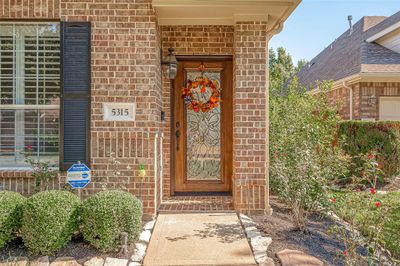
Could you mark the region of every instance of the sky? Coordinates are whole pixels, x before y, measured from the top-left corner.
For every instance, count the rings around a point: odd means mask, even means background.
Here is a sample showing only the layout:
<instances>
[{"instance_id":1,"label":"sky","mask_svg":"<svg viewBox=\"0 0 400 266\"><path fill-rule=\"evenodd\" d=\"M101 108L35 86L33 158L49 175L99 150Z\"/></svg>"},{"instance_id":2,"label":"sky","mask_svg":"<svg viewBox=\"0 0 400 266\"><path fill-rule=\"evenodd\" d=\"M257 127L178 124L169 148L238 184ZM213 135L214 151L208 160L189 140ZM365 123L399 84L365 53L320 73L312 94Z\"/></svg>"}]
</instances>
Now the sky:
<instances>
[{"instance_id":1,"label":"sky","mask_svg":"<svg viewBox=\"0 0 400 266\"><path fill-rule=\"evenodd\" d=\"M275 49L282 46L293 56L294 63L301 59L311 60L333 41L349 28L347 16L353 15L353 25L364 16L389 16L400 11L400 0L302 0L302 2L286 21L283 29L281 33L273 37L269 46Z\"/></svg>"}]
</instances>

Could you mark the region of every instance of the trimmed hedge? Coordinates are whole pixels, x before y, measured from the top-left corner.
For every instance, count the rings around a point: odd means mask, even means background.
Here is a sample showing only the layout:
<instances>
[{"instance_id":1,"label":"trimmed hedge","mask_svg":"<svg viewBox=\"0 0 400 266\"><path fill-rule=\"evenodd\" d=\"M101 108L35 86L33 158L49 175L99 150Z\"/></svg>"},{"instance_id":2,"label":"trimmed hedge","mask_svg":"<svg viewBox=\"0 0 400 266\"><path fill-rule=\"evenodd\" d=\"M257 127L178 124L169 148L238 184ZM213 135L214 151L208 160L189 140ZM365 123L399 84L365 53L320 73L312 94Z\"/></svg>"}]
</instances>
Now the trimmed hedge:
<instances>
[{"instance_id":1,"label":"trimmed hedge","mask_svg":"<svg viewBox=\"0 0 400 266\"><path fill-rule=\"evenodd\" d=\"M15 192L9 191L0 191L0 248L6 245L6 243L15 238L15 234L14 236L15 231L19 229L21 224L22 208L25 198L21 195Z\"/></svg>"},{"instance_id":2,"label":"trimmed hedge","mask_svg":"<svg viewBox=\"0 0 400 266\"><path fill-rule=\"evenodd\" d=\"M339 130L339 136L344 136L345 140L341 147L348 153L353 156L370 153L372 151L378 152L377 161L383 166L382 169L384 174L383 179L389 179L396 176L400 173L400 122L392 121L344 121L340 123ZM354 167L358 167L358 161L353 159Z\"/></svg>"},{"instance_id":3,"label":"trimmed hedge","mask_svg":"<svg viewBox=\"0 0 400 266\"><path fill-rule=\"evenodd\" d=\"M137 238L140 232L142 213L142 205L139 200L128 192L120 191L102 191L90 197L84 201L82 209L82 231L84 239L101 251L106 252L116 250L120 244L120 236L122 232L126 232L128 235L128 241L131 242Z\"/></svg>"},{"instance_id":4,"label":"trimmed hedge","mask_svg":"<svg viewBox=\"0 0 400 266\"><path fill-rule=\"evenodd\" d=\"M50 255L57 251L68 243L72 235L78 229L79 219L80 199L75 195L66 191L45 191L35 194L27 199L23 207L22 223L21 232L24 243L31 253L36 254Z\"/></svg>"}]
</instances>

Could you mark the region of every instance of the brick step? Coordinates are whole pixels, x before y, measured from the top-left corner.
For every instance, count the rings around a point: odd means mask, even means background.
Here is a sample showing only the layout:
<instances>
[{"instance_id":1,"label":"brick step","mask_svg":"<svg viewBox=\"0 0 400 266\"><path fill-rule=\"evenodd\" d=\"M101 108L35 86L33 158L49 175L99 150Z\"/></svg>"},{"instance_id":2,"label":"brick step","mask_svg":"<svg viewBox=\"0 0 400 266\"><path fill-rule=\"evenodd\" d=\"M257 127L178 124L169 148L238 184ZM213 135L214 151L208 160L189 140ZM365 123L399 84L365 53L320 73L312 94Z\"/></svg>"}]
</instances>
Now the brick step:
<instances>
[{"instance_id":1,"label":"brick step","mask_svg":"<svg viewBox=\"0 0 400 266\"><path fill-rule=\"evenodd\" d=\"M158 210L159 213L181 213L204 212L230 212L234 211L233 200L231 196L178 196L174 197L164 198Z\"/></svg>"}]
</instances>

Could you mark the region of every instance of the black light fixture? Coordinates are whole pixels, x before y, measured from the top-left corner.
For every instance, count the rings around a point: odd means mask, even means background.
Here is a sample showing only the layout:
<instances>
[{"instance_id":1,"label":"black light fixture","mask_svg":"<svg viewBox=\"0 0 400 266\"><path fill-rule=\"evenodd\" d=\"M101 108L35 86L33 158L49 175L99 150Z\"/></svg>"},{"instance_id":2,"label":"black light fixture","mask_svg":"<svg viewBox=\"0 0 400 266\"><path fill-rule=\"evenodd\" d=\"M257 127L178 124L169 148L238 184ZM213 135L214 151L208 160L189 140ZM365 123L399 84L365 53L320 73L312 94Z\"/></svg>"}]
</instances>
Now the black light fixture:
<instances>
[{"instance_id":1,"label":"black light fixture","mask_svg":"<svg viewBox=\"0 0 400 266\"><path fill-rule=\"evenodd\" d=\"M178 62L174 54L174 49L172 48L168 48L168 54L167 56L163 58L161 63L162 65L162 69L165 77L169 78L170 79L175 79L176 75L177 75L178 63Z\"/></svg>"}]
</instances>

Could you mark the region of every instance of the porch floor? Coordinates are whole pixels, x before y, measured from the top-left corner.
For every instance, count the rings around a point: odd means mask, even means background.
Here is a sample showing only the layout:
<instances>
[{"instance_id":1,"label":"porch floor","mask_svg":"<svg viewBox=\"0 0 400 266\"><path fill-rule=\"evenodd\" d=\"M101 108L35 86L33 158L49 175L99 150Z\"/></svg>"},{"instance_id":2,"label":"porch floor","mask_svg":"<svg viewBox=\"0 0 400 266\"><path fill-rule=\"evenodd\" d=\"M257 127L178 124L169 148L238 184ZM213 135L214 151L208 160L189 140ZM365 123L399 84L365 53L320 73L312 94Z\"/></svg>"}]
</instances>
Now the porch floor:
<instances>
[{"instance_id":1,"label":"porch floor","mask_svg":"<svg viewBox=\"0 0 400 266\"><path fill-rule=\"evenodd\" d=\"M159 214L144 261L144 266L168 266L172 265L177 266L190 265L205 266L218 265L231 266L235 265L239 266L256 266L252 251L247 240L243 229L236 213L187 213L183 214Z\"/></svg>"},{"instance_id":2,"label":"porch floor","mask_svg":"<svg viewBox=\"0 0 400 266\"><path fill-rule=\"evenodd\" d=\"M234 212L233 201L232 196L171 196L163 199L161 204L159 208L159 213L182 213L205 212Z\"/></svg>"}]
</instances>

